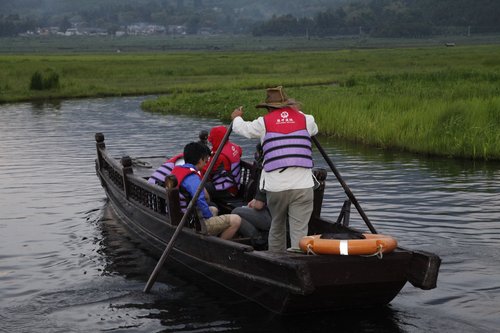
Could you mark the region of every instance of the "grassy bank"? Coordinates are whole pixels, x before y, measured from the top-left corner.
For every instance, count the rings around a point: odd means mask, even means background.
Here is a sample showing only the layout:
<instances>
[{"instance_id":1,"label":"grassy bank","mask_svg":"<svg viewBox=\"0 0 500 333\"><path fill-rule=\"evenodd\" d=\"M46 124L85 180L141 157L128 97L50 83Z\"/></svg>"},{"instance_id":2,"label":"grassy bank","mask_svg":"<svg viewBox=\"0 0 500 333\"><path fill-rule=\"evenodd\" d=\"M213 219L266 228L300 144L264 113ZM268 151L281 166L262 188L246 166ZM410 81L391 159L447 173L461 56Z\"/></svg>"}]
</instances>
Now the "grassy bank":
<instances>
[{"instance_id":1,"label":"grassy bank","mask_svg":"<svg viewBox=\"0 0 500 333\"><path fill-rule=\"evenodd\" d=\"M253 106L264 97L264 87L284 85L291 96L302 102L304 111L315 115L322 133L350 140L383 147L393 147L414 152L480 159L500 159L500 45L478 45L474 46L367 49L354 49L331 51L215 52L137 53L87 54L0 55L0 103L41 99L152 94L169 94L154 100L144 102L143 109L160 112L198 114L226 119L234 106L245 105L248 120L259 115ZM30 80L36 71L43 73L57 73L59 80L57 87L44 90L30 90Z\"/></svg>"},{"instance_id":2,"label":"grassy bank","mask_svg":"<svg viewBox=\"0 0 500 333\"><path fill-rule=\"evenodd\" d=\"M241 52L227 53L185 53L153 54L143 53L129 54L91 55L0 55L0 103L5 102L57 98L70 98L94 96L110 96L167 93L178 91L206 91L224 89L255 88L278 84L293 85L303 85L320 84L336 80L336 69L324 63L331 55L327 52L291 52L245 53ZM43 90L30 90L30 80L36 71L58 73L60 84L57 89ZM300 70L301 76L296 76Z\"/></svg>"},{"instance_id":3,"label":"grassy bank","mask_svg":"<svg viewBox=\"0 0 500 333\"><path fill-rule=\"evenodd\" d=\"M332 78L328 84L310 86L304 85L287 87L289 94L302 102L304 111L314 115L320 127L321 133L349 140L386 148L394 148L418 153L477 159L500 159L500 62L495 55L500 51L497 47L473 47L450 50L446 49L427 49L344 51L331 54L314 67L327 71L329 67ZM253 106L265 97L263 90L226 89L201 93L181 92L144 102L143 109L154 111L204 115L227 120L232 109L240 104L245 106L246 119L253 119L262 113ZM299 81L302 72L298 70L296 76Z\"/></svg>"},{"instance_id":4,"label":"grassy bank","mask_svg":"<svg viewBox=\"0 0 500 333\"><path fill-rule=\"evenodd\" d=\"M402 87L401 83L394 82L393 86L401 85L394 92L387 93L386 88L376 85L371 86L345 87L325 86L293 88L287 89L288 93L302 102L304 111L314 115L322 134L384 148L393 148L423 154L491 160L500 160L500 97L496 96L484 97L484 91L474 91L471 98L456 98L453 92L431 98L427 88ZM263 114L262 110L255 109L254 105L265 97L263 91L238 91L198 93L179 93L143 103L143 109L168 113L180 113L213 117L228 121L230 113L236 106L243 105L245 110L245 119L251 120Z\"/></svg>"}]
</instances>

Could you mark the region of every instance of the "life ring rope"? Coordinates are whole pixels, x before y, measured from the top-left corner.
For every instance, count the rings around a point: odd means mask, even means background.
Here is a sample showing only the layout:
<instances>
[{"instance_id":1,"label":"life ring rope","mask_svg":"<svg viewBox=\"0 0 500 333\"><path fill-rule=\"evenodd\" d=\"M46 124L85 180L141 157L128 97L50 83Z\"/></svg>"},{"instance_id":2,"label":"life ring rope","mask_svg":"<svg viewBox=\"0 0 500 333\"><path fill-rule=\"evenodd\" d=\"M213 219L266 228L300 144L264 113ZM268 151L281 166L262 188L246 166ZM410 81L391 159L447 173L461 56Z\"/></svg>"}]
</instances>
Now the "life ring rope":
<instances>
[{"instance_id":1,"label":"life ring rope","mask_svg":"<svg viewBox=\"0 0 500 333\"><path fill-rule=\"evenodd\" d=\"M386 235L376 234L362 234L366 237L363 239L352 239L348 240L344 239L322 239L320 235L316 235L306 236L301 239L299 245L304 253L316 255L322 254L341 255L357 255L365 257L371 257L375 256L382 260L384 252L386 254L392 252L397 246L397 241L392 237Z\"/></svg>"},{"instance_id":2,"label":"life ring rope","mask_svg":"<svg viewBox=\"0 0 500 333\"><path fill-rule=\"evenodd\" d=\"M375 253L367 255L359 255L365 257L370 257L377 256L379 260L383 258L383 245L378 243L377 250Z\"/></svg>"},{"instance_id":3,"label":"life ring rope","mask_svg":"<svg viewBox=\"0 0 500 333\"><path fill-rule=\"evenodd\" d=\"M308 244L307 246L307 250L306 254L318 255L313 251L312 246L313 248L312 244Z\"/></svg>"}]
</instances>

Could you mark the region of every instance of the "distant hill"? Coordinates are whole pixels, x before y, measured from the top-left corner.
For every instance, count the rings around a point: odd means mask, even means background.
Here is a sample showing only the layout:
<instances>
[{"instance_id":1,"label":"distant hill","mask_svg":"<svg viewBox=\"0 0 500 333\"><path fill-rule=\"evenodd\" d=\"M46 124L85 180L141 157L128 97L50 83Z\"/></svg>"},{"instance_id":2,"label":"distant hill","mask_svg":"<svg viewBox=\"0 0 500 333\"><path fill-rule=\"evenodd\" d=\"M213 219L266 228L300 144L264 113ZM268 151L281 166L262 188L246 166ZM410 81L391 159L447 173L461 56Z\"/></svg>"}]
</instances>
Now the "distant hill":
<instances>
[{"instance_id":1,"label":"distant hill","mask_svg":"<svg viewBox=\"0 0 500 333\"><path fill-rule=\"evenodd\" d=\"M186 26L189 33L196 33L203 29L220 33L246 33L250 32L254 24L270 19L275 15L283 15L287 14L301 16L308 15L312 16L319 11L333 7L346 2L346 0L201 0L6 0L0 0L0 36L7 36L12 35L39 27L58 27L65 31L68 27L76 26L102 28L112 32L130 24L142 22L166 26L171 25L181 25Z\"/></svg>"},{"instance_id":2,"label":"distant hill","mask_svg":"<svg viewBox=\"0 0 500 333\"><path fill-rule=\"evenodd\" d=\"M368 0L364 1L353 1L325 10L318 11L313 18L305 18L301 16L286 15L276 16L265 22L254 27L253 34L257 36L268 35L280 36L285 35L312 35L321 36L344 35L360 35L384 37L407 37L420 38L435 35L464 35L500 32L500 1L484 0Z\"/></svg>"},{"instance_id":3,"label":"distant hill","mask_svg":"<svg viewBox=\"0 0 500 333\"><path fill-rule=\"evenodd\" d=\"M72 15L87 11L93 11L98 8L170 8L176 10L182 9L186 11L200 11L217 7L222 11L229 12L233 11L236 16L242 16L259 20L267 19L275 15L284 15L288 14L304 16L313 15L317 12L339 4L347 2L347 0L2 0L0 3L0 15L5 15L16 14L24 16L63 15Z\"/></svg>"},{"instance_id":4,"label":"distant hill","mask_svg":"<svg viewBox=\"0 0 500 333\"><path fill-rule=\"evenodd\" d=\"M182 33L193 34L222 34L226 33L264 35L293 35L323 36L360 34L384 37L419 37L439 35L500 32L500 0L0 0L0 36L10 36L44 27L46 31L53 31L57 28L64 32L69 28L77 28L107 31L112 34L133 23L145 23L165 27L182 26ZM164 28L158 31L170 31Z\"/></svg>"}]
</instances>

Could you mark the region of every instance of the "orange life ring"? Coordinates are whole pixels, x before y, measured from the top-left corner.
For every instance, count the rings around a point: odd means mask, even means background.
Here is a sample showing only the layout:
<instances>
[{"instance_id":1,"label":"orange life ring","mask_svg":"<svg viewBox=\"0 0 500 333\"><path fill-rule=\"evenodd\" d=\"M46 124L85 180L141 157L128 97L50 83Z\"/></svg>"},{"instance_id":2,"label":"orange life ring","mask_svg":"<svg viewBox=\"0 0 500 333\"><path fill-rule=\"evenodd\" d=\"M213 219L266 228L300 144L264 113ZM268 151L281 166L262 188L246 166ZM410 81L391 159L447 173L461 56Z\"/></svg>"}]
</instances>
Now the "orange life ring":
<instances>
[{"instance_id":1,"label":"orange life ring","mask_svg":"<svg viewBox=\"0 0 500 333\"><path fill-rule=\"evenodd\" d=\"M397 240L389 236L378 234L363 234L366 239L351 239L347 240L333 239L320 239L321 235L306 236L302 238L299 245L303 252L312 252L316 254L350 255L362 255L383 254L392 252L397 246Z\"/></svg>"}]
</instances>

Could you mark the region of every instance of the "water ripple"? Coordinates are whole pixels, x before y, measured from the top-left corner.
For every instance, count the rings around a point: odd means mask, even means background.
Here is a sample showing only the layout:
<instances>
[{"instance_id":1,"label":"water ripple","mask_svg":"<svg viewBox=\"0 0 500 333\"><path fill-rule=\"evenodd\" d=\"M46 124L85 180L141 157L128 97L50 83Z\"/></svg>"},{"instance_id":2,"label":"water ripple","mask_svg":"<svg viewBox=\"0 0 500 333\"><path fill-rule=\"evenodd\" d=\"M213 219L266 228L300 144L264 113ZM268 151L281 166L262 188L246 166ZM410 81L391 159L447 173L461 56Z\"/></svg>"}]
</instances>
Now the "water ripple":
<instances>
[{"instance_id":1,"label":"water ripple","mask_svg":"<svg viewBox=\"0 0 500 333\"><path fill-rule=\"evenodd\" d=\"M279 319L255 312L253 305L241 307L225 300L220 302L189 284L170 279L168 284L161 284L153 295L145 295L140 291L155 263L107 211L105 195L95 175L94 166L95 150L94 133L105 133L107 147L117 156L170 156L181 151L186 142L198 140L196 131L220 124L214 120L144 113L137 108L142 98L111 98L67 101L54 105L9 104L0 106L0 282L0 330L11 332L47 331L56 332L79 331L147 332L164 330L188 332L229 330L268 331L313 330L303 322L315 322L315 331L344 330L352 325L359 331L381 332L466 330L473 332L493 331L500 326L498 311L500 285L497 281L500 273L500 164L430 158L354 146L323 139L322 144L378 231L395 236L400 245L438 253L443 260L437 289L425 292L406 286L388 309L371 317L367 312L358 313L352 321L353 314ZM346 197L333 174L329 171L322 215L335 220ZM233 136L232 140L241 145L247 158L252 156L256 141ZM353 205L351 212L351 225L368 230ZM329 167L315 150L316 166ZM431 320L436 316L442 319L437 324Z\"/></svg>"}]
</instances>

